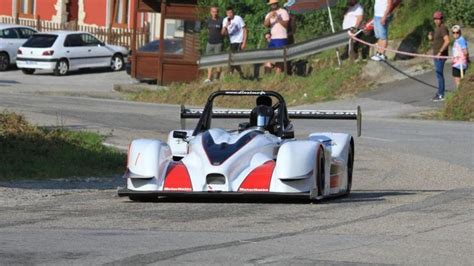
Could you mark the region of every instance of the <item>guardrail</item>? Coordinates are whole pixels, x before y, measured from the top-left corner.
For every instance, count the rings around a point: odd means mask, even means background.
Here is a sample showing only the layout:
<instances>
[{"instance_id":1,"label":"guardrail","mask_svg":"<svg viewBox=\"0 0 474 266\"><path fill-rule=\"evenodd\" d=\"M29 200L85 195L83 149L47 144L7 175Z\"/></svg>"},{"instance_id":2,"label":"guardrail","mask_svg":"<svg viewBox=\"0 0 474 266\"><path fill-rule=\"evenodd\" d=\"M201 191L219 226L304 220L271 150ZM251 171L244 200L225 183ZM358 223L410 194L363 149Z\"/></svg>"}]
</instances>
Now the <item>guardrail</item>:
<instances>
[{"instance_id":1,"label":"guardrail","mask_svg":"<svg viewBox=\"0 0 474 266\"><path fill-rule=\"evenodd\" d=\"M253 64L256 64L268 62L285 62L315 54L326 50L346 45L348 43L349 37L347 31L341 31L336 33L316 38L303 42L280 48L251 50L238 52L239 53L225 53L202 56L198 62L199 68L202 69L212 67L229 66Z\"/></svg>"}]
</instances>

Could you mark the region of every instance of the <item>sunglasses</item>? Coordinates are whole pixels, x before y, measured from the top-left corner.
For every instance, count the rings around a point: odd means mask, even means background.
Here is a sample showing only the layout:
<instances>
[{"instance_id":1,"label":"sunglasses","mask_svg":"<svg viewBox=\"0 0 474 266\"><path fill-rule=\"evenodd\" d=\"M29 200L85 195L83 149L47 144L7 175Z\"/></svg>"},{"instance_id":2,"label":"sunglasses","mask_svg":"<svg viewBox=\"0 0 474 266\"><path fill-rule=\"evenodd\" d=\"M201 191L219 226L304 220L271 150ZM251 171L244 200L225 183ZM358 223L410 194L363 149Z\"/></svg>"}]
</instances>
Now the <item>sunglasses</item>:
<instances>
[{"instance_id":1,"label":"sunglasses","mask_svg":"<svg viewBox=\"0 0 474 266\"><path fill-rule=\"evenodd\" d=\"M459 34L459 32L452 32L452 34Z\"/></svg>"}]
</instances>

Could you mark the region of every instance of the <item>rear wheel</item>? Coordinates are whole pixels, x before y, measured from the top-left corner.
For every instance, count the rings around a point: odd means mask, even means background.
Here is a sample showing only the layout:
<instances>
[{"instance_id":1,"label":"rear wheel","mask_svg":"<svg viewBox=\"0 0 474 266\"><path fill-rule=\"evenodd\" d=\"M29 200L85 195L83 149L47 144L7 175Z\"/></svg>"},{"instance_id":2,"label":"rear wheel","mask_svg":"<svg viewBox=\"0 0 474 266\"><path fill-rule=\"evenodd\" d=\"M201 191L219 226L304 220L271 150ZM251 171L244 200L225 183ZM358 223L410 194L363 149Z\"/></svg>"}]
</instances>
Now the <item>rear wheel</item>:
<instances>
[{"instance_id":1,"label":"rear wheel","mask_svg":"<svg viewBox=\"0 0 474 266\"><path fill-rule=\"evenodd\" d=\"M119 71L123 69L125 65L124 62L123 56L119 55L120 54L116 54L112 57L111 62L111 70L114 71Z\"/></svg>"},{"instance_id":2,"label":"rear wheel","mask_svg":"<svg viewBox=\"0 0 474 266\"><path fill-rule=\"evenodd\" d=\"M59 76L63 76L67 74L69 70L69 67L68 62L66 59L62 59L58 61L54 70L54 75Z\"/></svg>"},{"instance_id":3,"label":"rear wheel","mask_svg":"<svg viewBox=\"0 0 474 266\"><path fill-rule=\"evenodd\" d=\"M1 53L0 54L0 71L4 71L7 70L10 64L9 54L3 52Z\"/></svg>"},{"instance_id":4,"label":"rear wheel","mask_svg":"<svg viewBox=\"0 0 474 266\"><path fill-rule=\"evenodd\" d=\"M35 69L32 69L25 68L21 69L24 74L28 75L32 75L35 71Z\"/></svg>"},{"instance_id":5,"label":"rear wheel","mask_svg":"<svg viewBox=\"0 0 474 266\"><path fill-rule=\"evenodd\" d=\"M353 165L354 163L354 154L352 142L350 146L349 144L348 158L347 165L347 179L348 177L347 184L346 193L349 194L351 190L352 184Z\"/></svg>"}]
</instances>

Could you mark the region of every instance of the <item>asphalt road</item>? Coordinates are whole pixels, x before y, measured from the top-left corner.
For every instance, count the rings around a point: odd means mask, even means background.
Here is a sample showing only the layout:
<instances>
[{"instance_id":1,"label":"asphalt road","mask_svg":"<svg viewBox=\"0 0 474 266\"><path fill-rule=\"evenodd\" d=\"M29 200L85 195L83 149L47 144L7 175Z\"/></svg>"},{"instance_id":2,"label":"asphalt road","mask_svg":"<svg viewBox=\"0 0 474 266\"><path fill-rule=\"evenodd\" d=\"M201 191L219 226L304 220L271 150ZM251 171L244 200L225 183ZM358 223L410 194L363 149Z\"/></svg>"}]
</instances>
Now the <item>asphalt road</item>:
<instances>
[{"instance_id":1,"label":"asphalt road","mask_svg":"<svg viewBox=\"0 0 474 266\"><path fill-rule=\"evenodd\" d=\"M201 199L189 198L151 203L135 203L115 196L115 188L124 182L119 178L94 178L71 181L60 180L45 182L0 182L0 264L114 264L118 265L167 264L317 264L322 265L385 264L472 265L474 244L473 179L474 162L473 123L414 120L405 118L415 112L431 110L443 103L434 104L424 97L407 94L407 90L416 91L416 95L433 95L434 89L417 82L402 81L384 85L378 89L355 98L314 105L306 108L349 109L361 104L364 114L364 129L362 138L357 138L353 192L349 197L312 204L302 200L280 199ZM23 113L35 123L112 133L109 143L124 147L131 139L141 137L165 137L169 130L179 128L178 107L118 101L111 85L117 80L130 82L124 73L88 73L68 76L66 81L47 75L23 77L19 70L0 73L0 108ZM296 121L297 135L303 136L313 131L340 131L355 134L355 122ZM429 83L434 77L427 74L419 77ZM97 96L108 99L77 97L73 90L81 96ZM62 81L72 86L61 89ZM225 124L237 125L237 120Z\"/></svg>"}]
</instances>

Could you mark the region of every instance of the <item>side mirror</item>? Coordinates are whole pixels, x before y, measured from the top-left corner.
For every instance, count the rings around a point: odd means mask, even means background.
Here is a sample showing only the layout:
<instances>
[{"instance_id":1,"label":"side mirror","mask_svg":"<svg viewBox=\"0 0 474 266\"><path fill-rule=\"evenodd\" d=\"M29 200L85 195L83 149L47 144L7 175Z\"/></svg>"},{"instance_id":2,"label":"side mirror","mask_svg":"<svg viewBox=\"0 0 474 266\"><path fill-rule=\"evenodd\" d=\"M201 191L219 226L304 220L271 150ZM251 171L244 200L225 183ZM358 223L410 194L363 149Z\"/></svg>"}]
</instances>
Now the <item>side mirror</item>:
<instances>
[{"instance_id":1,"label":"side mirror","mask_svg":"<svg viewBox=\"0 0 474 266\"><path fill-rule=\"evenodd\" d=\"M186 139L187 137L187 132L185 131L174 131L173 134L173 138Z\"/></svg>"}]
</instances>

